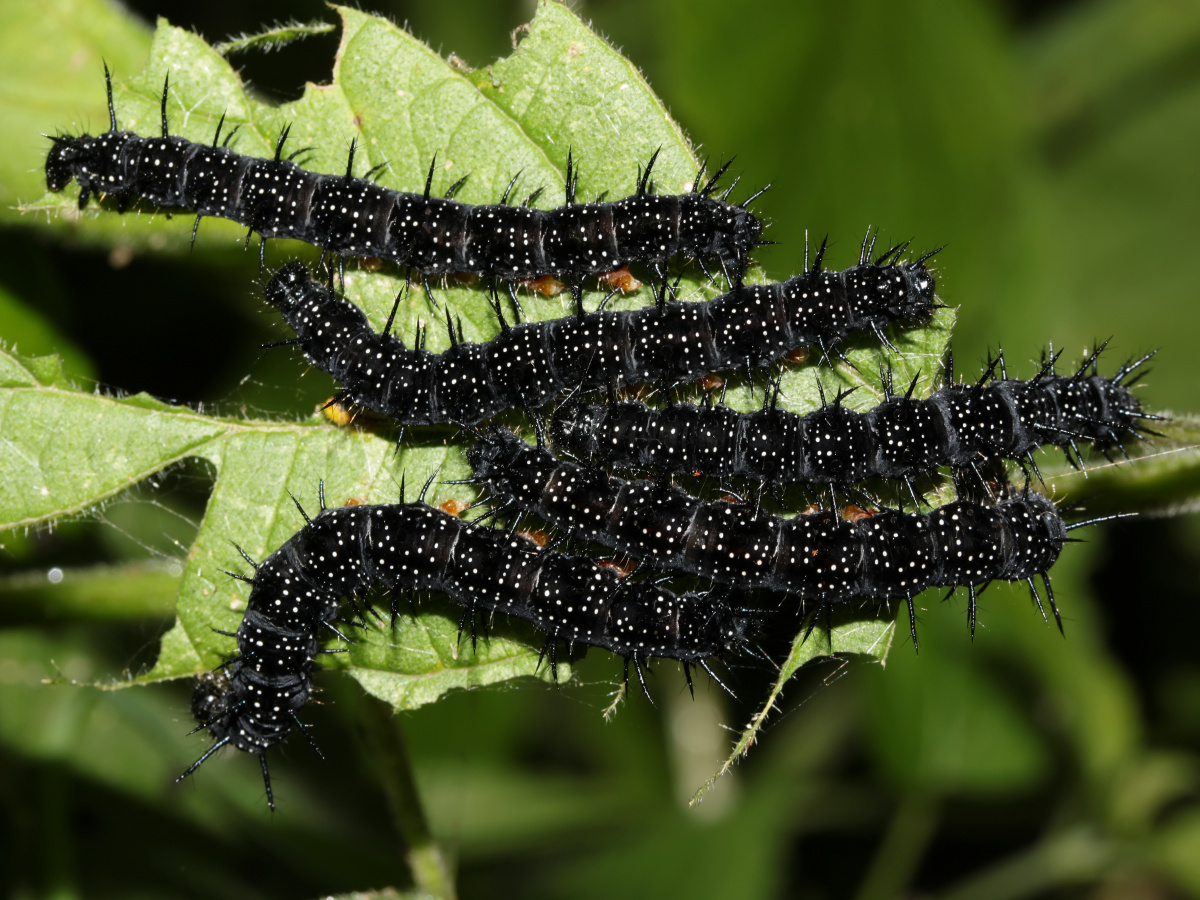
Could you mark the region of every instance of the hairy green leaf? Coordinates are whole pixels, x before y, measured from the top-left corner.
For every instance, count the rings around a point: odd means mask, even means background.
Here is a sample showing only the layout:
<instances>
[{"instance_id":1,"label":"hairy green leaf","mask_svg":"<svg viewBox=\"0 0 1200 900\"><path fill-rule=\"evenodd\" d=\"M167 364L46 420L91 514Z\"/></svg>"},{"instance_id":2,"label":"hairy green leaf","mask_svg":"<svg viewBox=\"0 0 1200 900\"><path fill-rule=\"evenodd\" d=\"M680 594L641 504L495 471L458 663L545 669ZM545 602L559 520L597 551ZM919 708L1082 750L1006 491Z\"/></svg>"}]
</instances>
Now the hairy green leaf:
<instances>
[{"instance_id":1,"label":"hairy green leaf","mask_svg":"<svg viewBox=\"0 0 1200 900\"><path fill-rule=\"evenodd\" d=\"M1077 506L1086 511L1088 517L1123 514L1145 514L1157 516L1183 515L1200 510L1200 421L1194 416L1178 416L1163 422L1148 422L1158 434L1149 438L1148 443L1128 449L1141 454L1132 460L1115 457L1112 461L1089 462L1078 470L1061 464L1045 470L1047 492L1060 502Z\"/></svg>"}]
</instances>

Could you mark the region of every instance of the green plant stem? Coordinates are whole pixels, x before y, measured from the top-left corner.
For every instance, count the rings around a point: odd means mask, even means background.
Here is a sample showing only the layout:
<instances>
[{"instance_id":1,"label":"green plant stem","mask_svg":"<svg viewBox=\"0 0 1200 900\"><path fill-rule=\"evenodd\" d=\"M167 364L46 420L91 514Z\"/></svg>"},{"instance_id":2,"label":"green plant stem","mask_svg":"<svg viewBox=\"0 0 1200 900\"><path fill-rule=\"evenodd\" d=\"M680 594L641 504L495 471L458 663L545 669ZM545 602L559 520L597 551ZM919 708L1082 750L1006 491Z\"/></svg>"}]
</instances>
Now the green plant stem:
<instances>
[{"instance_id":1,"label":"green plant stem","mask_svg":"<svg viewBox=\"0 0 1200 900\"><path fill-rule=\"evenodd\" d=\"M914 874L936 829L938 814L936 803L930 797L910 796L902 801L894 815L856 895L856 900L881 900L902 895Z\"/></svg>"},{"instance_id":2,"label":"green plant stem","mask_svg":"<svg viewBox=\"0 0 1200 900\"><path fill-rule=\"evenodd\" d=\"M373 756L378 762L380 774L397 829L406 846L406 857L417 891L445 900L455 900L456 894L453 878L441 849L431 836L417 790L403 735L390 707L381 701L366 697L362 719L362 729Z\"/></svg>"}]
</instances>

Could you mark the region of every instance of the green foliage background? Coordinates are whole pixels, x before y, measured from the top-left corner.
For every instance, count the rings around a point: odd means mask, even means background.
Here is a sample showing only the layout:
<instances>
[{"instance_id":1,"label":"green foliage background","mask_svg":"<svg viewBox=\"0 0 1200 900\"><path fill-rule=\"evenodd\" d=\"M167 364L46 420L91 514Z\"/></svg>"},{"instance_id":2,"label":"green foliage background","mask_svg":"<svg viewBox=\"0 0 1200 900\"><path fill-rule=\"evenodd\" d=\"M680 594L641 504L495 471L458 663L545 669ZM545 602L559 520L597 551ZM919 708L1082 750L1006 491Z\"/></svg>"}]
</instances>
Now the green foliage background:
<instances>
[{"instance_id":1,"label":"green foliage background","mask_svg":"<svg viewBox=\"0 0 1200 900\"><path fill-rule=\"evenodd\" d=\"M694 704L664 666L655 681L661 709L636 701L603 724L614 667L596 657L578 667L580 686L556 690L529 682L453 695L401 717L433 833L455 859L463 896L606 896L621 891L718 896L891 896L902 890L994 897L1085 892L1200 893L1200 812L1194 804L1200 731L1200 671L1195 660L1196 538L1193 518L1125 523L1067 551L1055 574L1068 640L1046 628L1020 593L996 586L985 597L982 633L969 644L961 604L925 597L920 657L901 643L881 665L828 663L792 682L756 750L695 809L683 803L728 752L726 726L746 723L771 679L753 666L736 672L743 706L703 689ZM693 140L716 158L736 152L747 184L776 183L762 205L779 246L759 255L772 278L795 273L806 228L836 238L834 264L845 264L868 222L927 246L945 241L939 293L958 310L955 351L966 371L1000 341L1019 375L1048 338L1074 355L1093 339L1116 335L1114 356L1164 348L1142 397L1154 408L1200 409L1191 347L1199 327L1188 255L1197 233L1200 17L1190 3L1080 3L1048 13L977 4L727 4L598 2L581 10L637 64ZM186 687L107 692L38 683L49 677L88 682L144 672L172 615L184 555L203 512L212 471L193 462L163 475L164 489L138 488L84 521L0 535L0 800L13 827L3 870L13 896L300 896L410 882L358 723L372 720L371 700L345 678L322 676L330 703L316 710L314 727L331 761L319 764L297 743L274 762L282 811L268 818L250 759L213 762L196 783L171 791L170 779L203 745L187 738ZM280 331L257 296L255 259L226 248L220 227L188 257L178 246L188 223L105 216L75 226L15 207L38 206L45 131L104 123L98 55L130 81L150 54L150 28L99 2L0 7L0 116L8 147L0 160L0 336L26 354L62 353L68 374L184 402L207 401L236 428L284 412L308 414L330 388L286 353L256 350ZM530 7L458 2L381 10L475 67L511 52L506 33L533 15ZM1197 492L1188 454L1171 454L1145 478L1054 479L1055 490L1127 508L1187 504ZM268 100L296 99L303 80L328 81L334 33L270 54L233 57ZM142 6L216 40L290 14L337 20L331 9L212 4L201 10ZM75 429L48 437L47 459L88 438ZM53 369L26 373L40 385L60 384ZM49 566L64 567L62 584L46 586ZM506 181L508 156L498 149L496 179ZM28 482L5 470L3 491ZM102 473L105 443L91 447Z\"/></svg>"}]
</instances>

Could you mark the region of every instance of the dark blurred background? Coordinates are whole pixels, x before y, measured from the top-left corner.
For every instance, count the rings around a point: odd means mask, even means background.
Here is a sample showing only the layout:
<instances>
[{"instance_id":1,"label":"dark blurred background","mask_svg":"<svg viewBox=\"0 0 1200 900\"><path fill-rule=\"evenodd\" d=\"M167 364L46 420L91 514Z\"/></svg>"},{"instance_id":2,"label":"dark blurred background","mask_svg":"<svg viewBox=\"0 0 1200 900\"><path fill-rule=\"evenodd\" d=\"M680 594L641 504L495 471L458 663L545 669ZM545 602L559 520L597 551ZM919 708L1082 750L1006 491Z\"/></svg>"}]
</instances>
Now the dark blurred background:
<instances>
[{"instance_id":1,"label":"dark blurred background","mask_svg":"<svg viewBox=\"0 0 1200 900\"><path fill-rule=\"evenodd\" d=\"M899 639L886 664L824 662L796 679L755 750L696 810L683 802L717 767L732 735L718 728L745 723L772 676L762 665L736 664L737 704L705 685L693 703L673 673L658 671L659 709L635 698L607 725L600 716L618 669L600 657L581 666L582 687L520 685L456 696L400 717L435 834L454 856L462 897L634 896L872 898L900 896L1159 898L1200 895L1200 614L1200 521L1149 516L1089 530L1054 570L1067 639L1045 625L1022 592L994 586L983 598L981 633L969 641L962 599L923 598L921 655ZM746 185L774 184L759 206L778 245L762 250L759 261L778 279L798 272L805 234L832 236L835 264L848 264L867 225L921 247L948 246L938 258L941 298L960 309L954 344L959 366L971 373L991 347L1007 350L1011 374L1028 375L1048 341L1075 359L1096 339L1114 338L1108 362L1161 347L1141 399L1155 410L1200 411L1200 386L1189 344L1200 344L1194 247L1200 232L1200 6L1194 2L846 2L599 0L574 6L637 65L704 154L736 157ZM395 835L356 724L369 700L348 678L322 677L329 702L314 713L326 763L295 743L275 762L282 812L267 815L252 759L223 760L177 791L169 779L193 754L185 684L109 692L39 685L48 676L97 681L147 667L171 618L172 574L203 511L209 472L184 465L84 522L0 537L0 799L7 821L0 884L10 897L299 897L407 883ZM254 258L136 254L59 244L40 224L5 212L0 253L0 336L27 353L63 352L72 372L124 390L254 412L309 412L321 397L289 386L296 361L257 349L279 335L256 297ZM370 4L440 50L480 67L511 51L510 31L533 16L533 4L485 0ZM159 15L215 41L281 19L337 18L317 0L175 3L129 4L148 29ZM60 602L44 587L48 568L147 560L144 581L111 589L144 598L117 615ZM295 99L306 80L327 81L337 33L235 60L261 96ZM58 4L11 0L14 21L33 10L62 29L97 27ZM33 174L3 194L9 204L38 197L39 150L19 167ZM0 63L0 104L21 104L18 75Z\"/></svg>"}]
</instances>

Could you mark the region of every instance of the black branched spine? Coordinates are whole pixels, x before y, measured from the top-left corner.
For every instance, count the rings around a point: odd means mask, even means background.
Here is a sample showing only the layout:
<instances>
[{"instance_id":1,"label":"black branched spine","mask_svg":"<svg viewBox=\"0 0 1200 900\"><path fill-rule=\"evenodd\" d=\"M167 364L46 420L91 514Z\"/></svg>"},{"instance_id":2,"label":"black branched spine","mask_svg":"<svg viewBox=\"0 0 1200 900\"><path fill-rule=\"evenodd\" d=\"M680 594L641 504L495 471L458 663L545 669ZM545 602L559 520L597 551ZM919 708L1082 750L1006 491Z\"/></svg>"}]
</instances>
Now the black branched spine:
<instances>
[{"instance_id":1,"label":"black branched spine","mask_svg":"<svg viewBox=\"0 0 1200 900\"><path fill-rule=\"evenodd\" d=\"M715 195L717 177L705 181L701 172L691 193L654 196L651 185L652 158L639 177L636 194L615 202L578 203L575 198L577 174L568 162L566 204L554 210L542 210L506 204L472 205L430 195L430 183L422 194L384 189L369 178L353 177L353 146L345 176L306 171L282 155L287 133L281 135L273 159L244 156L220 144L220 125L211 146L168 135L164 86L162 136L150 138L118 130L109 82L110 130L98 136L56 136L46 161L48 189L61 192L73 179L80 185L80 208L94 195L113 195L122 209L138 198L164 209L179 209L234 221L265 237L295 238L341 256L378 257L430 274L468 273L487 278L530 279L550 274L572 280L616 270L630 263L648 263L657 278L665 277L664 262L677 254L716 262L733 281L739 281L759 240L762 223L742 205L731 204Z\"/></svg>"},{"instance_id":2,"label":"black branched spine","mask_svg":"<svg viewBox=\"0 0 1200 900\"><path fill-rule=\"evenodd\" d=\"M590 560L539 548L526 538L500 530L477 526L421 502L325 509L256 568L245 616L237 631L238 654L218 675L200 681L193 700L193 713L218 746L229 744L260 757L285 738L310 698L312 672L322 639L338 631L334 624L342 599L360 597L375 586L393 591L393 617L398 592L438 591L462 606L473 624L479 614L503 613L529 622L545 633L551 666L555 665L557 643L600 647L633 662L640 677L643 663L658 657L708 669L710 658L745 645L753 613L730 605L719 594L674 594L657 585L632 582ZM209 754L185 773L190 774Z\"/></svg>"},{"instance_id":3,"label":"black branched spine","mask_svg":"<svg viewBox=\"0 0 1200 900\"><path fill-rule=\"evenodd\" d=\"M778 409L770 392L761 411L741 413L723 405L674 403L658 410L636 400L600 405L571 400L556 410L550 430L557 448L581 459L668 473L742 477L770 483L849 484L868 478L911 479L943 466L965 469L992 458L1015 459L1036 467L1031 452L1045 446L1059 446L1077 466L1079 445L1088 443L1103 453L1125 449L1125 442L1150 432L1141 422L1159 417L1147 415L1129 389L1146 357L1125 364L1110 378L1097 373L1098 347L1072 375L1056 375L1052 354L1034 379L992 379L995 363L976 384L956 383L948 370L946 386L926 399L914 398L911 393L896 395L888 378L884 382L886 398L879 406L860 412L843 406L844 393L805 416Z\"/></svg>"},{"instance_id":4,"label":"black branched spine","mask_svg":"<svg viewBox=\"0 0 1200 900\"><path fill-rule=\"evenodd\" d=\"M1050 500L1029 491L991 507L961 500L919 515L886 509L850 522L835 510L784 518L759 511L744 503L700 501L667 483L614 478L600 469L557 460L547 451L529 446L507 430L493 429L468 452L476 481L487 489L496 505L530 512L574 537L589 540L659 568L689 573L743 589L761 588L790 594L825 607L854 599L910 599L928 587L969 587L994 580L1030 581L1034 575L1044 575L1057 558L1066 540L1066 526Z\"/></svg>"},{"instance_id":5,"label":"black branched spine","mask_svg":"<svg viewBox=\"0 0 1200 900\"><path fill-rule=\"evenodd\" d=\"M640 382L672 384L693 380L711 372L769 364L796 347L818 345L827 355L847 333L863 329L879 333L891 322L909 324L926 320L935 307L935 280L922 259L901 263L896 247L882 258L839 271L822 270L819 261L806 273L782 283L737 288L708 302L679 302L621 312L599 311L569 318L511 326L486 344L460 343L440 355L407 346L394 335L374 333L363 312L312 279L302 263L287 264L269 281L265 294L295 332L308 360L342 383L344 396L359 406L406 424L473 423L511 407L539 408L563 389L607 389Z\"/></svg>"}]
</instances>

